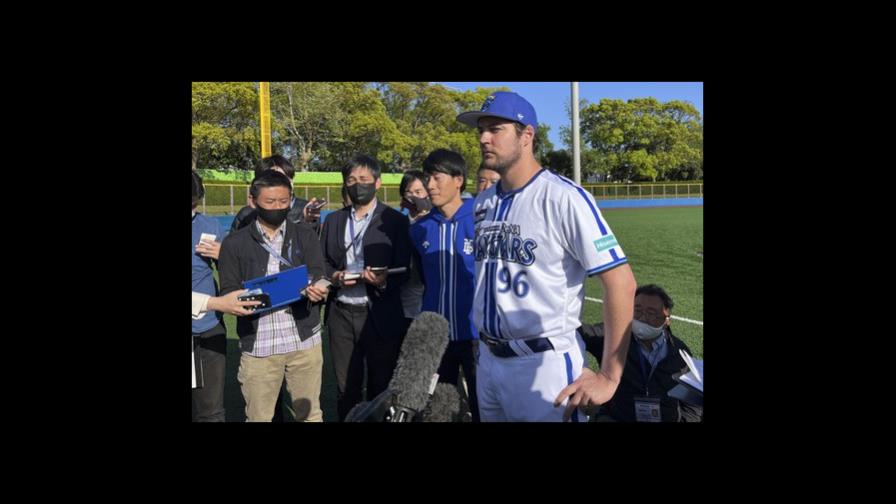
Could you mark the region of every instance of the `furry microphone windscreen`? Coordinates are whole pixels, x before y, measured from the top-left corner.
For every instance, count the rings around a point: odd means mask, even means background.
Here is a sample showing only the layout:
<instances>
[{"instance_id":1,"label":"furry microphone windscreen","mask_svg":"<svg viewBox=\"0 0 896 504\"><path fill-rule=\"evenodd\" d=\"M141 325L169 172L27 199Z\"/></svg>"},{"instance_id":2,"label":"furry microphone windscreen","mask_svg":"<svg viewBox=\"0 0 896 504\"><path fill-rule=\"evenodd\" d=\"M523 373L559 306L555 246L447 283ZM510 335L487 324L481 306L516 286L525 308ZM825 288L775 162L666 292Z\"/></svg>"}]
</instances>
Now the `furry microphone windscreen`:
<instances>
[{"instance_id":1,"label":"furry microphone windscreen","mask_svg":"<svg viewBox=\"0 0 896 504\"><path fill-rule=\"evenodd\" d=\"M418 412L424 409L429 399L429 390L433 376L437 371L448 342L449 325L445 318L435 312L421 312L410 325L402 345L397 365L389 387L395 395L394 405L405 407Z\"/></svg>"}]
</instances>

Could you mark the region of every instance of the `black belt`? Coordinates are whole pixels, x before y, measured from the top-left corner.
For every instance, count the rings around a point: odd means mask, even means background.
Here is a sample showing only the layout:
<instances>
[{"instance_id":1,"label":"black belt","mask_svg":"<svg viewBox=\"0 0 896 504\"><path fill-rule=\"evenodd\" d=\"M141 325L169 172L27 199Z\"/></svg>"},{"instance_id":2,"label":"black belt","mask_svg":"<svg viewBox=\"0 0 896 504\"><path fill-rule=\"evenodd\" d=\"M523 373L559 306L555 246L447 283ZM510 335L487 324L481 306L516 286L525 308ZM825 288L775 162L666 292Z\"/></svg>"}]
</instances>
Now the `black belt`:
<instances>
[{"instance_id":1,"label":"black belt","mask_svg":"<svg viewBox=\"0 0 896 504\"><path fill-rule=\"evenodd\" d=\"M347 303L337 300L336 301L336 305L341 308L347 309L353 311L367 311L367 303L361 304L353 304Z\"/></svg>"},{"instance_id":2,"label":"black belt","mask_svg":"<svg viewBox=\"0 0 896 504\"><path fill-rule=\"evenodd\" d=\"M490 336L483 332L479 333L480 338L495 356L500 357L514 357L519 356L510 346L508 341L500 341ZM525 345L535 353L543 352L554 348L548 338L535 338L524 340L516 340Z\"/></svg>"}]
</instances>

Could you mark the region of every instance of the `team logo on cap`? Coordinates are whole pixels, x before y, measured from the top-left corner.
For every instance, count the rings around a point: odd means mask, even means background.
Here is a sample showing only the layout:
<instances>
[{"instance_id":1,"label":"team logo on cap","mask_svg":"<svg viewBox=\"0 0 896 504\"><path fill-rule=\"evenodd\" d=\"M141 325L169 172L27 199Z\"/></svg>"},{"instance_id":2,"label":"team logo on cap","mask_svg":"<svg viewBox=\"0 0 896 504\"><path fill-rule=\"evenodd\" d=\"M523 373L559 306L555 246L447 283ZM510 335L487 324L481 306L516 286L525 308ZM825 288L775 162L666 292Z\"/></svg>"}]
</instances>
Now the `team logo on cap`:
<instances>
[{"instance_id":1,"label":"team logo on cap","mask_svg":"<svg viewBox=\"0 0 896 504\"><path fill-rule=\"evenodd\" d=\"M482 106L480 112L485 111L489 109L491 105L495 98L495 95L491 95L486 98L486 99Z\"/></svg>"},{"instance_id":2,"label":"team logo on cap","mask_svg":"<svg viewBox=\"0 0 896 504\"><path fill-rule=\"evenodd\" d=\"M517 116L520 121L522 121L524 117L524 115L522 114L517 113Z\"/></svg>"}]
</instances>

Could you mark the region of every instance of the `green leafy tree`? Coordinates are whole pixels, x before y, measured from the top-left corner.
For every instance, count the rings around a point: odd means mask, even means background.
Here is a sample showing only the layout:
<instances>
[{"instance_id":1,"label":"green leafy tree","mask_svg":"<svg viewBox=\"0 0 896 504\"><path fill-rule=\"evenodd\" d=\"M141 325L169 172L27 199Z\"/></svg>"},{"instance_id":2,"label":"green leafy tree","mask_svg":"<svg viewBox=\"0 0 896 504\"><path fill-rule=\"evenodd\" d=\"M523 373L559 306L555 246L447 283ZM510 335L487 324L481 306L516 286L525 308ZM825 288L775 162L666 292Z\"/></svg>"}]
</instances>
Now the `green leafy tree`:
<instances>
[{"instance_id":1,"label":"green leafy tree","mask_svg":"<svg viewBox=\"0 0 896 504\"><path fill-rule=\"evenodd\" d=\"M333 83L323 82L282 82L271 84L272 143L281 147L280 151L294 162L297 169L301 171L308 171L315 159L326 159L329 155L330 140L342 121L346 120L347 114L340 101L341 96L337 88Z\"/></svg>"},{"instance_id":2,"label":"green leafy tree","mask_svg":"<svg viewBox=\"0 0 896 504\"><path fill-rule=\"evenodd\" d=\"M597 104L586 105L581 113L581 127L583 138L601 157L600 163L615 180L650 181L702 177L702 121L699 113L692 104L681 101L660 102L653 98L639 98L627 101L604 99Z\"/></svg>"},{"instance_id":3,"label":"green leafy tree","mask_svg":"<svg viewBox=\"0 0 896 504\"><path fill-rule=\"evenodd\" d=\"M260 137L258 115L258 95L256 83L234 82L193 82L192 88L192 168L245 169L253 167L260 152Z\"/></svg>"}]
</instances>

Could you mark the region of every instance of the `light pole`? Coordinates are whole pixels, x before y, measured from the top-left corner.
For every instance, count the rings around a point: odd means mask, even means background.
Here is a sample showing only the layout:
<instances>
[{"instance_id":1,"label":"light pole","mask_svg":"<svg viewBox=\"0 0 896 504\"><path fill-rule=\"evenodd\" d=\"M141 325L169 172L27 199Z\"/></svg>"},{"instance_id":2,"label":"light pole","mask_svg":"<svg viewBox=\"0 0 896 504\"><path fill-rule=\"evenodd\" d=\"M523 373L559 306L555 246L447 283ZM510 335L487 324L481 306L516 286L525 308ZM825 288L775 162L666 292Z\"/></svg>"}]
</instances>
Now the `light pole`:
<instances>
[{"instance_id":1,"label":"light pole","mask_svg":"<svg viewBox=\"0 0 896 504\"><path fill-rule=\"evenodd\" d=\"M574 182L581 186L580 142L579 125L579 113L578 82L571 82L571 90L572 130L572 153L574 173Z\"/></svg>"},{"instance_id":2,"label":"light pole","mask_svg":"<svg viewBox=\"0 0 896 504\"><path fill-rule=\"evenodd\" d=\"M270 89L269 82L259 82L260 125L261 133L261 152L262 158L270 157L271 153L270 115Z\"/></svg>"}]
</instances>

